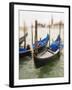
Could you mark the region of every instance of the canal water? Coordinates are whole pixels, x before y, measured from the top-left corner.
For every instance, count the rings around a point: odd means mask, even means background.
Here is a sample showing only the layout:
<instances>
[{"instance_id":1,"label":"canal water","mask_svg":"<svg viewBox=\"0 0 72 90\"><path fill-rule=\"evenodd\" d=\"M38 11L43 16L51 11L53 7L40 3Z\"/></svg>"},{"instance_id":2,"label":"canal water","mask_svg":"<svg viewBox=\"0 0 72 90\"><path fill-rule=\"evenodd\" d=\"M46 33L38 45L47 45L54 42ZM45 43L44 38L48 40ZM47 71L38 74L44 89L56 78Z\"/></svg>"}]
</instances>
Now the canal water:
<instances>
[{"instance_id":1,"label":"canal water","mask_svg":"<svg viewBox=\"0 0 72 90\"><path fill-rule=\"evenodd\" d=\"M60 56L61 57L56 60L54 60L51 62L42 67L38 68L35 68L34 61L32 57L27 57L29 56L21 58L19 60L19 79L27 79L42 78L48 78L59 77L63 77L64 75L64 54L62 49ZM53 28L55 27L51 28L50 37L50 43L52 43L56 38L59 33L59 27ZM39 27L38 32L38 40L43 37L44 38L45 37L48 32L49 34L49 29L47 28L41 29L43 28L40 29ZM31 40L32 40L31 37L31 30L26 32L28 32L28 35L26 40L26 44L28 44L32 45ZM64 41L64 28L61 29L61 35L60 33L61 37L63 43ZM23 31L20 31L20 37L23 36L24 32L23 34ZM22 45L23 47L24 43L22 43ZM34 35L34 32L33 33ZM33 37L34 39L34 36ZM34 40L33 41L34 43Z\"/></svg>"},{"instance_id":2,"label":"canal water","mask_svg":"<svg viewBox=\"0 0 72 90\"><path fill-rule=\"evenodd\" d=\"M40 78L48 78L53 77L51 78L56 77L63 77L64 75L64 62L63 57L64 59L63 54L61 54L60 59L56 60L53 61L44 66L37 69L36 67L35 69L34 61L30 58L28 57L24 58L24 61L22 57L22 60L20 60L19 71L19 79L27 79Z\"/></svg>"}]
</instances>

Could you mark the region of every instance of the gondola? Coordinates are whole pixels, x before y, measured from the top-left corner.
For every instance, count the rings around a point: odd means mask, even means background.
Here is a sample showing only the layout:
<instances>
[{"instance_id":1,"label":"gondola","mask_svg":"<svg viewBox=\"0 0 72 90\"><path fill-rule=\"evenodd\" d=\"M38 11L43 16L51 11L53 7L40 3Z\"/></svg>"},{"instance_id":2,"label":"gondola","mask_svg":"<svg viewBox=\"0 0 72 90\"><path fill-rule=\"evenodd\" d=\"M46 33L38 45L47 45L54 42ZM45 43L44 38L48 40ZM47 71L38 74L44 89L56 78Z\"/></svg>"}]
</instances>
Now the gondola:
<instances>
[{"instance_id":1,"label":"gondola","mask_svg":"<svg viewBox=\"0 0 72 90\"><path fill-rule=\"evenodd\" d=\"M46 48L44 51L39 54L34 54L34 61L36 68L40 68L40 67L45 65L49 63L47 62L51 62L51 61L60 57L60 51L63 47L63 44L61 44L61 39L59 34L57 38L50 46L51 47Z\"/></svg>"},{"instance_id":2,"label":"gondola","mask_svg":"<svg viewBox=\"0 0 72 90\"><path fill-rule=\"evenodd\" d=\"M19 48L19 57L30 56L31 56L31 50L26 48Z\"/></svg>"},{"instance_id":3,"label":"gondola","mask_svg":"<svg viewBox=\"0 0 72 90\"><path fill-rule=\"evenodd\" d=\"M38 47L38 52L42 52L40 51L43 50L46 46L48 42L49 38L49 37L48 33L47 36L43 39L39 41L37 41ZM19 51L19 56L22 57L27 56L31 56L31 52L30 47L28 44L27 48L21 48L20 46ZM32 45L33 51L35 48L35 44Z\"/></svg>"}]
</instances>

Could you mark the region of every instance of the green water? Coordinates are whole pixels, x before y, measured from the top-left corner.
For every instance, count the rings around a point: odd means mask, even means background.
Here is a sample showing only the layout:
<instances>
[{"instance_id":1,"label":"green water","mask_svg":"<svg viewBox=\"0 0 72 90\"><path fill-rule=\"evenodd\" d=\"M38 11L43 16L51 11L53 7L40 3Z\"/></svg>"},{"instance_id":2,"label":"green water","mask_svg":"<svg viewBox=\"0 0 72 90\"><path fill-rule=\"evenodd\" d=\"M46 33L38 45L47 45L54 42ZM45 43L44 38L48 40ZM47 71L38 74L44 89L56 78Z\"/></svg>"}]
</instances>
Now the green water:
<instances>
[{"instance_id":1,"label":"green water","mask_svg":"<svg viewBox=\"0 0 72 90\"><path fill-rule=\"evenodd\" d=\"M60 58L56 60L54 60L46 65L37 69L38 68L35 68L34 62L32 58L28 57L23 57L25 58L20 59L19 64L19 79L28 79L41 78L48 78L53 77L51 78L56 77L63 77L64 75L64 57L63 53L61 53Z\"/></svg>"}]
</instances>

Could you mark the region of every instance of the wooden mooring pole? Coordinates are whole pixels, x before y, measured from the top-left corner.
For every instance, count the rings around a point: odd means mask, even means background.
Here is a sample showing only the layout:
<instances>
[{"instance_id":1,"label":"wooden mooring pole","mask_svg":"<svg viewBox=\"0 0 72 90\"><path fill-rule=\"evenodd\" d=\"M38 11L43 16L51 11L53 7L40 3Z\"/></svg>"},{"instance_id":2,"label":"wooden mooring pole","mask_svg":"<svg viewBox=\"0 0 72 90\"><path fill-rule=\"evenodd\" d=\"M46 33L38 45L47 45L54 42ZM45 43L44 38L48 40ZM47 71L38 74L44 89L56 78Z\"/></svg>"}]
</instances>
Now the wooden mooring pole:
<instances>
[{"instance_id":1,"label":"wooden mooring pole","mask_svg":"<svg viewBox=\"0 0 72 90\"><path fill-rule=\"evenodd\" d=\"M26 37L25 37L24 38L24 48L26 48ZM25 21L24 24L24 36L25 36L25 30L26 29L25 26Z\"/></svg>"},{"instance_id":2,"label":"wooden mooring pole","mask_svg":"<svg viewBox=\"0 0 72 90\"><path fill-rule=\"evenodd\" d=\"M37 33L37 20L35 20L35 53L37 56L38 51L38 47L37 49L38 44Z\"/></svg>"}]
</instances>

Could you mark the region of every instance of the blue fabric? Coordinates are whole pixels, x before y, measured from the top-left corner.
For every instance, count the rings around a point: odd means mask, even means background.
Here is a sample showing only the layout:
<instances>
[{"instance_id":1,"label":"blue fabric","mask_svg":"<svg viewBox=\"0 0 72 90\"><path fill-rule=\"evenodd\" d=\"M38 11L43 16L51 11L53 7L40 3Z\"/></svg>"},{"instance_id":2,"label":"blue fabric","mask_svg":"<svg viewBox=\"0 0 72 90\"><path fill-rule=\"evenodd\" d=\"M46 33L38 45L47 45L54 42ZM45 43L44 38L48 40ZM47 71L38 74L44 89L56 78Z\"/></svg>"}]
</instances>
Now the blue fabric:
<instances>
[{"instance_id":1,"label":"blue fabric","mask_svg":"<svg viewBox=\"0 0 72 90\"><path fill-rule=\"evenodd\" d=\"M40 45L42 47L46 44L49 39L49 35L47 35L46 38L45 38L42 40L38 41L38 45ZM35 44L33 44L33 50L35 48Z\"/></svg>"},{"instance_id":2,"label":"blue fabric","mask_svg":"<svg viewBox=\"0 0 72 90\"><path fill-rule=\"evenodd\" d=\"M52 43L52 45L50 47L51 50L55 52L59 47L59 45L55 43Z\"/></svg>"},{"instance_id":3,"label":"blue fabric","mask_svg":"<svg viewBox=\"0 0 72 90\"><path fill-rule=\"evenodd\" d=\"M27 52L27 48L19 48L19 52L20 54L23 53Z\"/></svg>"},{"instance_id":4,"label":"blue fabric","mask_svg":"<svg viewBox=\"0 0 72 90\"><path fill-rule=\"evenodd\" d=\"M49 35L47 35L46 38L45 38L42 40L38 41L38 46L39 44L42 48L43 47L49 39ZM27 52L27 48L19 48L19 53L22 53ZM33 49L35 48L35 44L32 45Z\"/></svg>"},{"instance_id":5,"label":"blue fabric","mask_svg":"<svg viewBox=\"0 0 72 90\"><path fill-rule=\"evenodd\" d=\"M56 50L60 48L60 45L61 39L59 34L57 38L50 46L50 49L55 52Z\"/></svg>"},{"instance_id":6,"label":"blue fabric","mask_svg":"<svg viewBox=\"0 0 72 90\"><path fill-rule=\"evenodd\" d=\"M19 48L19 51L26 51L28 49L24 48Z\"/></svg>"}]
</instances>

